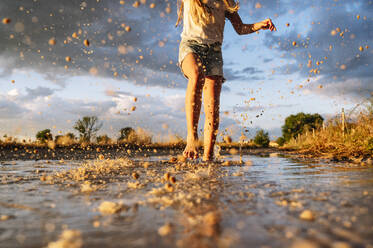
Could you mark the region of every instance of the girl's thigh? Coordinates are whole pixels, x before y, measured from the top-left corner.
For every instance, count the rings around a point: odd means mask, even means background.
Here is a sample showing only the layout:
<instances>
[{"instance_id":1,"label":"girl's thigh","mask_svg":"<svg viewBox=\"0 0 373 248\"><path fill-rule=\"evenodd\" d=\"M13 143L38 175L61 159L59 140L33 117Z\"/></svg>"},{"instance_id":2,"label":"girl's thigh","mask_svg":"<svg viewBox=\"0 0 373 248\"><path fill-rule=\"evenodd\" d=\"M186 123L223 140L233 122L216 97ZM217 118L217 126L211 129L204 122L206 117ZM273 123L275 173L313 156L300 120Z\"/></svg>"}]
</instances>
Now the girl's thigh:
<instances>
[{"instance_id":1,"label":"girl's thigh","mask_svg":"<svg viewBox=\"0 0 373 248\"><path fill-rule=\"evenodd\" d=\"M199 60L198 55L197 55L193 53L188 53L190 54L187 54L182 62L181 67L184 74L188 79L196 79L199 77L200 73L200 66L201 62Z\"/></svg>"}]
</instances>

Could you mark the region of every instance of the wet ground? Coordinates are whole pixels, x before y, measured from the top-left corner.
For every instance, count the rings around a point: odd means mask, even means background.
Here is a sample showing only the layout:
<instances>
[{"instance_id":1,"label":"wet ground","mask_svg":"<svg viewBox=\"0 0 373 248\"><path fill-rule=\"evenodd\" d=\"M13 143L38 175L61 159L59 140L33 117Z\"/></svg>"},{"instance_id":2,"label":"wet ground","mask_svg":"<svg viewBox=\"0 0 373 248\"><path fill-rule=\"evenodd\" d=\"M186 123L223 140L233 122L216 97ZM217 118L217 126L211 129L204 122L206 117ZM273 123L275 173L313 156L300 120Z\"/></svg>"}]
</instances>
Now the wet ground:
<instances>
[{"instance_id":1,"label":"wet ground","mask_svg":"<svg viewBox=\"0 0 373 248\"><path fill-rule=\"evenodd\" d=\"M0 162L0 247L212 247L373 247L373 168L344 164L328 164L321 162L299 161L273 154L269 156L243 156L244 164L239 164L237 155L225 157L221 163L207 164L179 162L167 156L157 157L107 160L71 161L20 161Z\"/></svg>"}]
</instances>

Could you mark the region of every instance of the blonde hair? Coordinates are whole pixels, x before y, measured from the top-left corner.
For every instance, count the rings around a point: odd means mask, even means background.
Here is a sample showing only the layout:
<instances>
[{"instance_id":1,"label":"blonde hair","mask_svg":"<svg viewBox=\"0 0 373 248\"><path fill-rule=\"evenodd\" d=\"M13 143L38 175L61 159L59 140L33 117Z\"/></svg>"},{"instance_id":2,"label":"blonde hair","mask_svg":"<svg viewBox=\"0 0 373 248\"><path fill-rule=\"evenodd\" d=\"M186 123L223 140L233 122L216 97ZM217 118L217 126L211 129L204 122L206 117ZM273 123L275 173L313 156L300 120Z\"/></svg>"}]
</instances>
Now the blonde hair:
<instances>
[{"instance_id":1,"label":"blonde hair","mask_svg":"<svg viewBox=\"0 0 373 248\"><path fill-rule=\"evenodd\" d=\"M196 23L201 23L202 26L205 26L210 23L214 23L215 22L214 15L213 17L206 6L207 0L187 0L191 2L190 8L193 21ZM228 0L223 0L223 2L228 12L232 13L237 12L239 8L239 3L237 2L233 7L229 4ZM183 10L183 0L178 0L177 3L179 7L178 8L178 18L176 24L176 26L178 26L182 18Z\"/></svg>"}]
</instances>

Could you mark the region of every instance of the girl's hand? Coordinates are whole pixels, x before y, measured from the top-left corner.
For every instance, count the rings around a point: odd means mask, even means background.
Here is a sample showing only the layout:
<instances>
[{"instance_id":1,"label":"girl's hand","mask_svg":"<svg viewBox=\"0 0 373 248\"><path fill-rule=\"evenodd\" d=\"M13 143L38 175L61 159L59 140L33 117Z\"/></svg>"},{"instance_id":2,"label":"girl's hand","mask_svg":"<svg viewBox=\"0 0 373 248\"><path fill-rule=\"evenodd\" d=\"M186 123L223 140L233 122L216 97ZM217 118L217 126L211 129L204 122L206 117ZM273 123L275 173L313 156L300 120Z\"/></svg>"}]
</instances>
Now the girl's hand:
<instances>
[{"instance_id":1,"label":"girl's hand","mask_svg":"<svg viewBox=\"0 0 373 248\"><path fill-rule=\"evenodd\" d=\"M277 30L271 19L267 18L269 19L266 19L258 23L256 23L255 22L254 27L257 31L261 29L266 30L268 29L272 31L277 31Z\"/></svg>"}]
</instances>

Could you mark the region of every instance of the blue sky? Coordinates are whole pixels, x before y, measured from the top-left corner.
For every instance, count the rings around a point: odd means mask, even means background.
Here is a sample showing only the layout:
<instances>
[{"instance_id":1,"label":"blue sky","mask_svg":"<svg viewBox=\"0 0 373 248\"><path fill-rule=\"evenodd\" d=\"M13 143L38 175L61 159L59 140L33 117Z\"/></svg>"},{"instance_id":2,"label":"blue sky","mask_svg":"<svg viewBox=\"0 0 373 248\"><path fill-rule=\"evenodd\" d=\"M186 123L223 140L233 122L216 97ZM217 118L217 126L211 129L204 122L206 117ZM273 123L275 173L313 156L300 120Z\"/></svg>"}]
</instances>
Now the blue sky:
<instances>
[{"instance_id":1,"label":"blue sky","mask_svg":"<svg viewBox=\"0 0 373 248\"><path fill-rule=\"evenodd\" d=\"M85 115L97 115L104 123L101 132L117 138L119 129L126 126L140 127L154 134L156 140L171 134L186 135L183 107L186 82L176 65L180 28L174 28L176 9L174 1L154 1L156 8L148 8L152 1L141 1L139 8L132 7L133 1L126 1L123 6L119 0L102 2L90 1L15 1L8 0L0 2L0 18L11 18L10 24L0 24L0 136L7 134L21 138L34 136L37 131L50 127L54 135L70 132L75 121ZM244 128L250 130L247 136L252 137L258 128L266 129L272 137L282 135L280 130L286 116L300 112L318 113L328 118L338 113L343 108L350 109L373 92L373 72L369 69L373 56L372 1L283 1L267 0L263 1L241 1L240 15L245 23L251 23L271 17L279 31L275 33L265 31L245 36L238 36L227 20L223 48L226 82L222 93L221 104L221 131L227 130L236 137ZM58 43L53 47L47 42L53 37ZM83 45L83 39L89 39L91 44L88 48ZM65 62L65 56L71 56L72 62ZM315 74L311 70L318 69L321 73ZM71 37L74 32L78 33L78 38ZM125 26L131 26L131 31L127 32ZM134 105L136 110L130 111Z\"/></svg>"}]
</instances>

